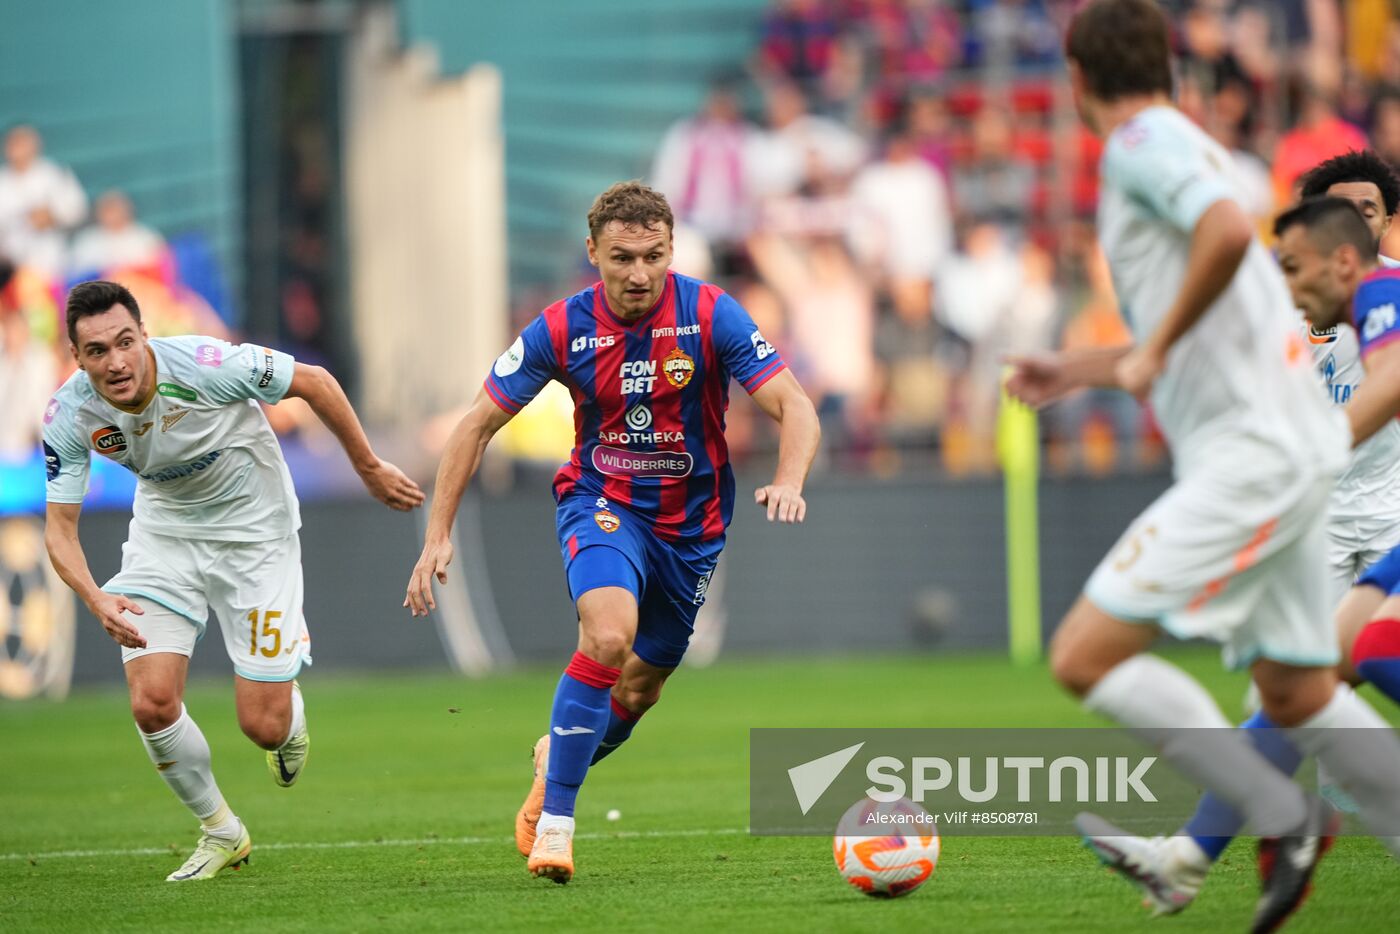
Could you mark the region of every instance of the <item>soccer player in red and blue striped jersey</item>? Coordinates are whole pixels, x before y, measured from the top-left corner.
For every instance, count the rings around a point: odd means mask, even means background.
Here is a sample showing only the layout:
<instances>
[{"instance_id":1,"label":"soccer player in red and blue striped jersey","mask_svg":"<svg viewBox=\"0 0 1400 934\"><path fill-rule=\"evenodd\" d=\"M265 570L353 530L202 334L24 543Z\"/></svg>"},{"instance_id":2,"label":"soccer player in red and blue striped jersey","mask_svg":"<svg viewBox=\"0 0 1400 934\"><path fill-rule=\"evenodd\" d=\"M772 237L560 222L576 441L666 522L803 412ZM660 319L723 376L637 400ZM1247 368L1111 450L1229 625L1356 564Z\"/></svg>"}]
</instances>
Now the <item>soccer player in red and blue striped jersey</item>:
<instances>
[{"instance_id":1,"label":"soccer player in red and blue striped jersey","mask_svg":"<svg viewBox=\"0 0 1400 934\"><path fill-rule=\"evenodd\" d=\"M600 194L589 214L588 254L602 281L544 310L496 362L475 402L454 431L440 467L425 545L410 582L405 604L417 615L434 607L431 579L445 580L452 553L449 535L458 504L489 439L553 379L568 387L575 402L576 445L554 480L558 535L568 583L579 617L580 643L556 690L549 731L535 746L535 782L516 819L516 840L532 874L565 883L571 878L574 801L589 767L626 740L638 718L658 701L662 685L684 656L734 509L735 483L724 436L729 380L736 380L780 427L779 454L774 480L754 493L770 521L802 522L807 508L801 492L821 434L814 408L778 352L735 300L716 286L670 272L673 214L662 195L636 182L624 182Z\"/></svg>"}]
</instances>

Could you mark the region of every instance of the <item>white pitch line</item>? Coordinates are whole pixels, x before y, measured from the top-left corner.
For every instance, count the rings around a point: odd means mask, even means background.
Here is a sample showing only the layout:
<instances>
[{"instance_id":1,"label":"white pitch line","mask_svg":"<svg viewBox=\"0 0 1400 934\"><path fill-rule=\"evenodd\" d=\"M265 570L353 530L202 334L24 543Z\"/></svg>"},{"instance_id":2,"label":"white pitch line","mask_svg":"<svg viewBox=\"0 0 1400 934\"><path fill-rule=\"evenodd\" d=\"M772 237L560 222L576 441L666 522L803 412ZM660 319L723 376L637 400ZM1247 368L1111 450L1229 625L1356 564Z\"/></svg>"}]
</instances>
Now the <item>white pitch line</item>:
<instances>
[{"instance_id":1,"label":"white pitch line","mask_svg":"<svg viewBox=\"0 0 1400 934\"><path fill-rule=\"evenodd\" d=\"M459 845L514 844L514 837L457 837L453 838L431 837L430 838L365 840L325 842L276 842L256 845L255 849L262 851L277 850L331 850L376 847L402 847L440 845ZM147 847L127 849L48 851L0 854L0 861L169 855L176 851L169 847ZM599 832L576 834L576 839L593 840L624 838L650 838L728 836L748 833L747 828L722 828L669 831L633 831Z\"/></svg>"}]
</instances>

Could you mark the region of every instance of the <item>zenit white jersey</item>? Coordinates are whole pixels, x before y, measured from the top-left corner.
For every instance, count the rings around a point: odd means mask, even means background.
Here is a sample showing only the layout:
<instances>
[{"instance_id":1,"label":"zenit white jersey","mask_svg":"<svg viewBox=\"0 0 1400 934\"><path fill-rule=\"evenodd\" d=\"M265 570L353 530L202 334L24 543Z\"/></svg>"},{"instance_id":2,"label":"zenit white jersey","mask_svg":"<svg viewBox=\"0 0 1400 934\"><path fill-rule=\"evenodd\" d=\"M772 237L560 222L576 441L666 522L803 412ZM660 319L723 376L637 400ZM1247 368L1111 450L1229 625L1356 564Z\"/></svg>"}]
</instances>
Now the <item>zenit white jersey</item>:
<instances>
[{"instance_id":1,"label":"zenit white jersey","mask_svg":"<svg viewBox=\"0 0 1400 934\"><path fill-rule=\"evenodd\" d=\"M1244 433L1270 442L1298 466L1339 473L1346 464L1349 437L1344 418L1329 406L1297 328L1296 312L1278 266L1257 240L1252 243L1231 284L1193 328L1176 343L1150 397L1155 414L1172 449L1178 476L1188 474L1214 440ZM1140 343L1157 328L1182 285L1193 229L1206 210L1221 199L1240 200L1230 154L1173 107L1146 108L1108 138L1101 164L1102 188L1098 216L1099 239L1108 259L1124 316Z\"/></svg>"},{"instance_id":2,"label":"zenit white jersey","mask_svg":"<svg viewBox=\"0 0 1400 934\"><path fill-rule=\"evenodd\" d=\"M190 336L149 340L156 366L155 391L140 413L127 412L108 403L93 387L86 373L78 371L56 392L45 414L44 445L47 467L47 501L58 503L81 503L88 487L89 450L117 462L139 477L133 510L135 527L160 535L216 541L270 541L284 538L300 528L299 508L291 478L274 433L257 402L277 403L290 387L295 361L286 354L254 344L234 345L211 337Z\"/></svg>"},{"instance_id":3,"label":"zenit white jersey","mask_svg":"<svg viewBox=\"0 0 1400 934\"><path fill-rule=\"evenodd\" d=\"M1388 520L1387 524L1400 527L1400 422L1392 420L1373 436L1354 450L1350 464L1336 486L1332 501L1332 515L1340 519ZM1320 331L1303 324L1318 372L1322 375L1334 406L1346 406L1364 377L1357 335L1348 323ZM1400 267L1400 261L1381 256L1382 265L1391 268Z\"/></svg>"}]
</instances>

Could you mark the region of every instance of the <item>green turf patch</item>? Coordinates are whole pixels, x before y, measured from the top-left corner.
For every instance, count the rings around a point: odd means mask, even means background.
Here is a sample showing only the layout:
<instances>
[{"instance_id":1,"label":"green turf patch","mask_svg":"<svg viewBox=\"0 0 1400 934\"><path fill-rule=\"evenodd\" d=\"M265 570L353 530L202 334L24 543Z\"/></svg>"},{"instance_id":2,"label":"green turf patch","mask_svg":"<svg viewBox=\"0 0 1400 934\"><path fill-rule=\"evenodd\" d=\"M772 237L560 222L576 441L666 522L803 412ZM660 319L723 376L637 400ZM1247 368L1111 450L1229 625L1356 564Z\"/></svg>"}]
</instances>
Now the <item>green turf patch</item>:
<instances>
[{"instance_id":1,"label":"green turf patch","mask_svg":"<svg viewBox=\"0 0 1400 934\"><path fill-rule=\"evenodd\" d=\"M1069 727L1098 725L1053 686L1044 669L1015 670L998 658L967 657L734 662L678 674L630 742L592 773L578 803L577 879L566 887L529 878L511 840L514 813L529 784L531 747L545 725L557 671L529 672L476 681L412 674L302 679L313 743L306 774L294 789L278 789L264 769L262 754L237 732L230 684L204 682L191 687L186 703L210 741L220 787L253 833L252 865L205 883L170 885L162 880L191 850L199 830L151 770L119 691L80 692L65 702L0 706L0 931L131 931L253 928L266 931L679 930L1238 931L1246 928L1258 884L1248 840L1229 850L1197 902L1179 919L1151 922L1136 904L1135 891L1100 867L1074 838L968 838L947 840L934 880L906 899L876 902L850 890L835 872L827 839L748 837L747 732L751 727ZM1383 931L1395 927L1397 867L1375 842L1348 838L1321 866L1316 893L1289 931ZM1237 713L1245 682L1221 672L1214 653L1187 651L1172 656L1208 683L1230 715Z\"/></svg>"}]
</instances>

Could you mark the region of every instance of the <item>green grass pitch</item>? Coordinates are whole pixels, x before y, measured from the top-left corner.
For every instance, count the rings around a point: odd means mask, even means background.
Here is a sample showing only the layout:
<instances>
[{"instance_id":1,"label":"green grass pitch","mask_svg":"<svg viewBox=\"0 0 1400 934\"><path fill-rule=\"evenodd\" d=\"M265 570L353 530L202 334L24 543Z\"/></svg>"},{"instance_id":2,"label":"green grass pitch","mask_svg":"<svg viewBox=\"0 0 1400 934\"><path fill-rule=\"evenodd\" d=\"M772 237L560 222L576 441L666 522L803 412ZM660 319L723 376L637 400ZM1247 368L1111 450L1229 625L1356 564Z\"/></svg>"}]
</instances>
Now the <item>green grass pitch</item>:
<instances>
[{"instance_id":1,"label":"green grass pitch","mask_svg":"<svg viewBox=\"0 0 1400 934\"><path fill-rule=\"evenodd\" d=\"M152 772L118 690L81 691L67 702L0 705L0 931L242 930L272 931L655 930L667 926L685 930L1238 931L1246 928L1257 888L1250 843L1229 850L1195 905L1179 918L1151 921L1137 904L1135 891L1106 871L1073 838L946 838L939 870L927 886L903 900L877 901L860 896L837 876L826 838L755 838L747 836L747 729L754 726L1080 726L1097 724L1052 685L1043 667L1017 671L998 658L728 661L708 670L680 671L629 743L592 773L579 801L576 880L567 887L529 878L511 840L514 813L528 785L530 745L543 730L557 671L535 671L476 681L406 674L303 678L313 745L307 771L293 790L274 787L259 752L238 734L227 682L192 684L186 702L210 740L222 790L250 828L255 846L250 866L204 883L164 884L194 844L198 828ZM1393 930L1400 880L1395 863L1370 839L1346 839L1323 863L1313 896L1289 931ZM1237 710L1244 682L1221 672L1213 652L1186 651L1172 655L1209 684L1228 712Z\"/></svg>"}]
</instances>

